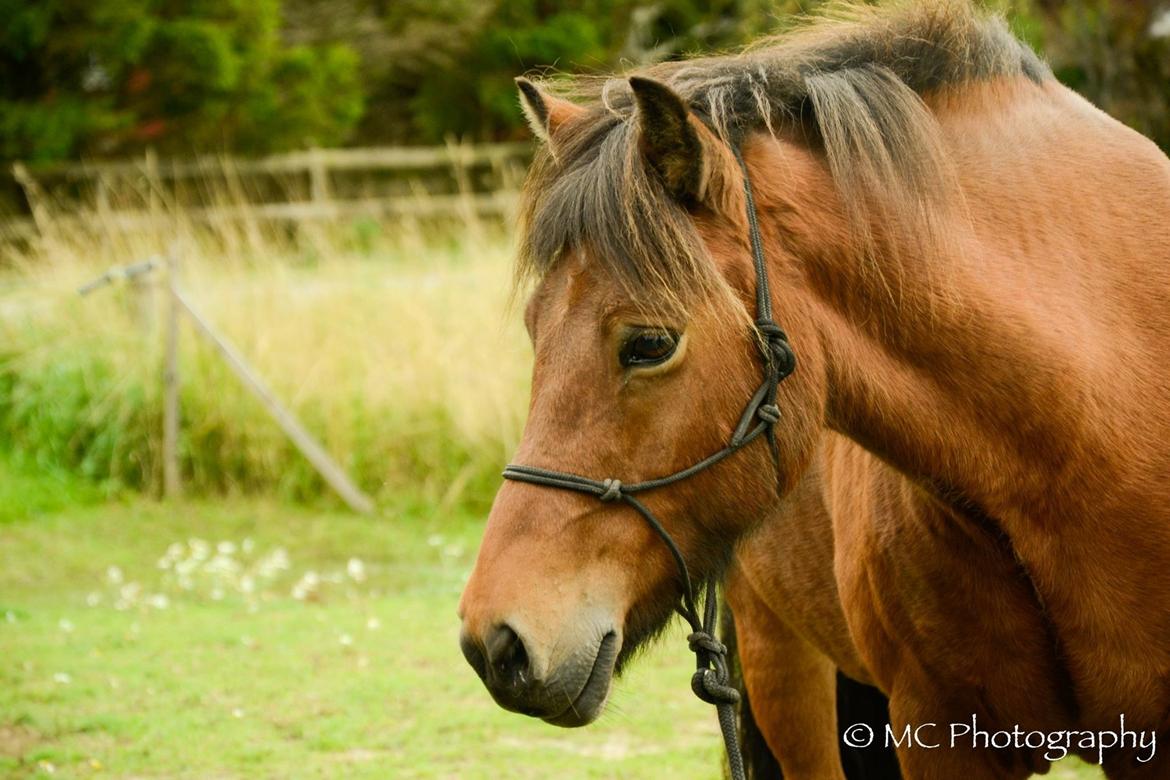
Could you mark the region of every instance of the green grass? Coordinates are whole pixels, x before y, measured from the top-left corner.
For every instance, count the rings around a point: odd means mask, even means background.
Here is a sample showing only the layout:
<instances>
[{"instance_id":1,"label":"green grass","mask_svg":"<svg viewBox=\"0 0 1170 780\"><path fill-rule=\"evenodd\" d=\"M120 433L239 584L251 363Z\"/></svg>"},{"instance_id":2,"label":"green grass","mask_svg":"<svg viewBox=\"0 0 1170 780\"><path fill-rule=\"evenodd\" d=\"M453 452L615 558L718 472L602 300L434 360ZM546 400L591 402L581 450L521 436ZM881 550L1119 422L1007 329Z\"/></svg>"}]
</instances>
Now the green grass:
<instances>
[{"instance_id":1,"label":"green grass","mask_svg":"<svg viewBox=\"0 0 1170 780\"><path fill-rule=\"evenodd\" d=\"M0 524L0 777L715 777L720 756L714 714L689 693L689 656L681 639L649 654L620 685L610 712L597 726L569 732L498 710L458 652L455 608L480 530L470 517L426 518L408 505L377 519L252 501L158 504L141 499L40 513ZM211 542L252 540L250 557L237 550L235 560L257 560L279 546L286 548L291 567L257 588L252 599L230 586L230 580L198 575L190 592L172 583L173 573L157 567L169 545L195 537ZM289 593L309 569L323 578L342 572L341 583L323 582L314 596L295 600ZM346 570L350 558L363 560L366 579L356 583ZM140 594L117 606L123 587L137 583ZM148 606L150 596L167 595L167 607ZM211 591L226 580L220 600Z\"/></svg>"},{"instance_id":2,"label":"green grass","mask_svg":"<svg viewBox=\"0 0 1170 780\"><path fill-rule=\"evenodd\" d=\"M475 516L442 514L403 501L373 520L321 509L242 499L161 504L136 497L110 501L68 476L44 476L0 462L2 496L0 516L0 777L98 777L693 778L719 778L720 747L713 711L693 698L688 687L691 660L679 633L635 663L616 690L607 715L591 728L567 731L504 712L494 705L458 652L455 607L481 531ZM223 557L242 566L212 574L215 544L230 540L237 548ZM194 539L210 543L205 560L187 572L189 589L182 588L177 570L203 545ZM289 566L263 577L256 564L285 549ZM1100 775L1064 763L1050 776L1082 779ZM305 585L309 571L320 579L315 589ZM255 579L250 594L242 586L248 573ZM304 599L291 596L300 583Z\"/></svg>"}]
</instances>

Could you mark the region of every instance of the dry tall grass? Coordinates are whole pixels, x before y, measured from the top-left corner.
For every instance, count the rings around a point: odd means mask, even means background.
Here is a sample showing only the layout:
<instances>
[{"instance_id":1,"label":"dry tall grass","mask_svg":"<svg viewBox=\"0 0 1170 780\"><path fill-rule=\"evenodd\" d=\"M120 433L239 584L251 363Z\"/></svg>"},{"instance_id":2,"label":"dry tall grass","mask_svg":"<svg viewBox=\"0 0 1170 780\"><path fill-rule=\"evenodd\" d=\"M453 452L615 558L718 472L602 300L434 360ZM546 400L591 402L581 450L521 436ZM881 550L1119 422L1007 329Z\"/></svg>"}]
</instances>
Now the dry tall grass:
<instances>
[{"instance_id":1,"label":"dry tall grass","mask_svg":"<svg viewBox=\"0 0 1170 780\"><path fill-rule=\"evenodd\" d=\"M441 232L411 224L385 224L364 220L280 228L245 219L210 226L162 210L154 230L125 232L96 210L70 214L38 201L39 238L23 248L6 247L0 274L0 445L47 468L76 469L103 483L157 490L161 480L162 351L166 298L161 278L143 288L121 284L80 297L76 287L106 270L175 248L182 258L182 279L189 296L250 361L363 488L382 498L405 495L442 505L486 501L519 434L526 405L530 353L516 315L507 313L510 251L504 230L467 219ZM322 483L215 353L185 324L182 345L182 466L187 489L200 492L274 490L299 498L323 494Z\"/></svg>"}]
</instances>

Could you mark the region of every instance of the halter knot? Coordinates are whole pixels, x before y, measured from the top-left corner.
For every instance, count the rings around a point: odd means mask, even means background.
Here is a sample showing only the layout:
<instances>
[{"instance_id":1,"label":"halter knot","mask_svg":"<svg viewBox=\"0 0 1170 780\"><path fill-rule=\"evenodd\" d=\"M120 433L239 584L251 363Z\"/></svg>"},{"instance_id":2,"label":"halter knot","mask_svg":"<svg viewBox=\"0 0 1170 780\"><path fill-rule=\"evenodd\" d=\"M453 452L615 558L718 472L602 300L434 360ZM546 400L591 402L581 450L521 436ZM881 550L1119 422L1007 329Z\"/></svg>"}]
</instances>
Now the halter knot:
<instances>
[{"instance_id":1,"label":"halter knot","mask_svg":"<svg viewBox=\"0 0 1170 780\"><path fill-rule=\"evenodd\" d=\"M610 478L603 480L603 487L604 491L599 497L601 501L606 502L614 501L620 499L622 495L621 491L622 485L621 480Z\"/></svg>"},{"instance_id":2,"label":"halter knot","mask_svg":"<svg viewBox=\"0 0 1170 780\"><path fill-rule=\"evenodd\" d=\"M725 658L728 648L706 631L695 631L687 637L690 650L695 653L701 666L692 676L691 687L697 697L710 704L736 704L740 697L738 690L727 684L729 676Z\"/></svg>"},{"instance_id":3,"label":"halter knot","mask_svg":"<svg viewBox=\"0 0 1170 780\"><path fill-rule=\"evenodd\" d=\"M775 424L780 418L780 410L778 406L774 404L762 404L757 410L757 416L762 420L770 424Z\"/></svg>"},{"instance_id":4,"label":"halter knot","mask_svg":"<svg viewBox=\"0 0 1170 780\"><path fill-rule=\"evenodd\" d=\"M705 653L711 656L724 657L727 652L727 647L705 631L697 631L688 635L687 640L691 651L697 654Z\"/></svg>"},{"instance_id":5,"label":"halter knot","mask_svg":"<svg viewBox=\"0 0 1170 780\"><path fill-rule=\"evenodd\" d=\"M756 324L757 330L766 340L766 356L772 369L775 373L775 381L779 381L785 378L795 370L795 356L788 341L787 333L770 319L757 319Z\"/></svg>"}]
</instances>

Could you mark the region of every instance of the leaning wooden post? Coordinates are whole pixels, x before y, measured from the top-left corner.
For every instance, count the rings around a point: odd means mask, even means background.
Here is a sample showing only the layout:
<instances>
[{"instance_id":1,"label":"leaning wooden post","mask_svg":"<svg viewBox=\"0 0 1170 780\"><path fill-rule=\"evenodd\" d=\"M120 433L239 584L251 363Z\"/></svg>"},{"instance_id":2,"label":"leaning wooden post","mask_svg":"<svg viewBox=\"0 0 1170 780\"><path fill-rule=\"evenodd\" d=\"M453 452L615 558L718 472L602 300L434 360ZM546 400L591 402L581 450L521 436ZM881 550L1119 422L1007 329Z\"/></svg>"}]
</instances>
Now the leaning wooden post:
<instances>
[{"instance_id":1,"label":"leaning wooden post","mask_svg":"<svg viewBox=\"0 0 1170 780\"><path fill-rule=\"evenodd\" d=\"M176 498L181 492L178 451L180 403L179 342L179 331L182 303L178 287L179 261L178 251L172 250L166 258L168 297L168 318L165 353L164 384L164 416L163 447L164 497Z\"/></svg>"},{"instance_id":2,"label":"leaning wooden post","mask_svg":"<svg viewBox=\"0 0 1170 780\"><path fill-rule=\"evenodd\" d=\"M191 319L196 328L217 350L247 388L254 393L294 444L324 479L352 510L369 515L374 509L374 502L348 479L346 474L287 408L283 406L273 393L243 357L194 307L180 290L172 288L173 297Z\"/></svg>"}]
</instances>

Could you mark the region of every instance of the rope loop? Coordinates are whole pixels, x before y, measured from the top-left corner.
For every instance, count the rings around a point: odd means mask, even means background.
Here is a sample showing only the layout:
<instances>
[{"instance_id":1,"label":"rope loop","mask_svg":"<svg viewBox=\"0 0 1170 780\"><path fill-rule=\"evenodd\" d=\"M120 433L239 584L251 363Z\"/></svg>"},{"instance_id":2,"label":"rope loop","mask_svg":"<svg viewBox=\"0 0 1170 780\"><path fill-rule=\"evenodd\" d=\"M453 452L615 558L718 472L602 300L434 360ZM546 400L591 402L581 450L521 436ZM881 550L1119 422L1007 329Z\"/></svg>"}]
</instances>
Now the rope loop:
<instances>
[{"instance_id":1,"label":"rope loop","mask_svg":"<svg viewBox=\"0 0 1170 780\"><path fill-rule=\"evenodd\" d=\"M714 705L734 705L740 701L740 694L737 689L726 684L726 679L720 680L720 676L716 670L709 668L697 670L692 677L691 684L692 690L697 697L706 703ZM726 678L726 673L722 676Z\"/></svg>"},{"instance_id":2,"label":"rope loop","mask_svg":"<svg viewBox=\"0 0 1170 780\"><path fill-rule=\"evenodd\" d=\"M762 404L757 410L757 415L760 419L769 424L775 424L780 418L781 413L779 407L774 404Z\"/></svg>"},{"instance_id":3,"label":"rope loop","mask_svg":"<svg viewBox=\"0 0 1170 780\"><path fill-rule=\"evenodd\" d=\"M769 319L758 319L755 324L758 330L765 338L769 342L777 340L787 341L787 335L783 329L776 323Z\"/></svg>"},{"instance_id":4,"label":"rope loop","mask_svg":"<svg viewBox=\"0 0 1170 780\"><path fill-rule=\"evenodd\" d=\"M622 484L620 480L612 478L608 478L603 481L603 487L604 491L599 497L602 502L609 502L619 500L622 496Z\"/></svg>"}]
</instances>

